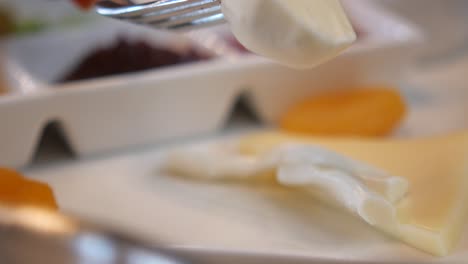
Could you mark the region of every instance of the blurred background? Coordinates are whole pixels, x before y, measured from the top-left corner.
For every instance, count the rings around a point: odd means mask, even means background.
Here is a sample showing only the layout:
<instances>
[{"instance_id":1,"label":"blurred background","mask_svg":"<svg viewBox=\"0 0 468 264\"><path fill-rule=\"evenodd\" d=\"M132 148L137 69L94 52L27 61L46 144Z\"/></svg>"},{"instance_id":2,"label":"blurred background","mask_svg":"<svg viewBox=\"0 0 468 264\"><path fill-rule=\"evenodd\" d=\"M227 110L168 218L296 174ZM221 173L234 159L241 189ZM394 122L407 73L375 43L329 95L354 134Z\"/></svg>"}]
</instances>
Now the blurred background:
<instances>
[{"instance_id":1,"label":"blurred background","mask_svg":"<svg viewBox=\"0 0 468 264\"><path fill-rule=\"evenodd\" d=\"M131 186L130 176L148 174L154 170L160 148L192 141L267 129L325 135L346 135L385 138L414 138L462 131L468 127L468 29L468 0L343 0L358 35L357 44L336 59L311 70L292 70L252 54L240 45L225 26L184 33L166 32L100 17L92 11L83 12L65 0L0 0L0 165L20 171L30 177L48 182L58 196L60 208L67 212L94 219L109 220L118 226L135 224L131 206L123 206L122 214L107 214L101 208L118 208L119 201L109 202L117 191L130 195L122 186ZM304 105L314 105L322 99L318 95L333 91L350 91L354 89L371 90L374 101L358 103L356 107L376 114L363 121L359 113L352 117L352 127L340 118L349 109L339 103L300 111ZM152 225L150 217L143 220L136 233L143 234L144 228ZM120 181L119 188L108 187L104 182ZM127 213L125 220L118 218ZM303 120L313 120L312 125Z\"/></svg>"}]
</instances>

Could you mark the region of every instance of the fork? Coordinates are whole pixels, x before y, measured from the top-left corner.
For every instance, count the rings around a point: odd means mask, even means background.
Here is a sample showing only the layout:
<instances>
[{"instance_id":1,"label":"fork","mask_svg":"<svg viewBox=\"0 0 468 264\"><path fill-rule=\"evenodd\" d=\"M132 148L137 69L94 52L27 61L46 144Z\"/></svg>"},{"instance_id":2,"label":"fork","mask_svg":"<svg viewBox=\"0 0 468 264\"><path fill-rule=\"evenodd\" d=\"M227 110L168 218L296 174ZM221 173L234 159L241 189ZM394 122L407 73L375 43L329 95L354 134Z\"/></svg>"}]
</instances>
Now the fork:
<instances>
[{"instance_id":1,"label":"fork","mask_svg":"<svg viewBox=\"0 0 468 264\"><path fill-rule=\"evenodd\" d=\"M102 0L97 2L96 9L97 13L104 16L127 21L139 24L149 25L158 29L175 30L191 30L197 28L206 27L224 23L224 16L221 10L221 0L160 0L142 4L135 4L130 0Z\"/></svg>"}]
</instances>

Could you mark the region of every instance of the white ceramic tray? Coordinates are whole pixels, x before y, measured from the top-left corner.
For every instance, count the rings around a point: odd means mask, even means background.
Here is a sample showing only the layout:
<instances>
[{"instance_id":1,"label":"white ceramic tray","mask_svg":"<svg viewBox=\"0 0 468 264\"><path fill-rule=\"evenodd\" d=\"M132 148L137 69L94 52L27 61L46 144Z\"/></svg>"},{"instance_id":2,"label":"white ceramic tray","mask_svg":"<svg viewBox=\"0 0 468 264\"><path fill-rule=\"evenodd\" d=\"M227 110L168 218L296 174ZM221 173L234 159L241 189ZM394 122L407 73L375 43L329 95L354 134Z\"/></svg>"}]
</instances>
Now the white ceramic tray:
<instances>
[{"instance_id":1,"label":"white ceramic tray","mask_svg":"<svg viewBox=\"0 0 468 264\"><path fill-rule=\"evenodd\" d=\"M228 48L224 49L217 33L201 33L196 37L179 36L105 20L93 26L87 25L83 28L49 32L9 41L6 48L7 71L11 94L0 97L0 161L3 166L20 167L30 162L44 126L51 122L58 122L72 150L79 156L159 142L166 140L213 132L222 127L234 103L240 95L245 94L254 110L264 122L274 122L286 107L306 95L324 89L343 88L369 84L398 86L411 58L412 48L420 39L421 35L417 28L380 8L371 1L352 0L349 9L355 23L366 32L366 36L353 48L338 58L315 69L302 71L292 70L253 55L237 54ZM69 69L80 57L98 44L111 40L123 30L133 36L138 36L182 49L195 42L219 56L214 60L187 65L74 83L59 86L51 82Z\"/></svg>"}]
</instances>

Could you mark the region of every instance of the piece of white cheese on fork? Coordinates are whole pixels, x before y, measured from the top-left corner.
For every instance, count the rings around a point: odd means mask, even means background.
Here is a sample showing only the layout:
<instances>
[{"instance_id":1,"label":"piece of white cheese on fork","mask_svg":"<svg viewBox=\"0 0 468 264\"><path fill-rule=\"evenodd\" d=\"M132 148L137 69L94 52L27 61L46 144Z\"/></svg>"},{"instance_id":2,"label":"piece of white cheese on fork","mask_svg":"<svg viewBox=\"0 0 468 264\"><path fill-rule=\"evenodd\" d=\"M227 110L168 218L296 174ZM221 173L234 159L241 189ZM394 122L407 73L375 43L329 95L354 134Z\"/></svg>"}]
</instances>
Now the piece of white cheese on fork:
<instances>
[{"instance_id":1,"label":"piece of white cheese on fork","mask_svg":"<svg viewBox=\"0 0 468 264\"><path fill-rule=\"evenodd\" d=\"M224 15L230 26L231 30L240 43L244 45L249 50L262 56L270 58L288 66L298 68L307 68L316 66L336 56L356 41L356 34L339 0L222 0L222 7Z\"/></svg>"},{"instance_id":2,"label":"piece of white cheese on fork","mask_svg":"<svg viewBox=\"0 0 468 264\"><path fill-rule=\"evenodd\" d=\"M188 146L172 152L168 157L166 167L176 174L207 180L235 179L244 180L272 173L278 183L287 187L294 187L294 191L308 191L324 202L340 206L376 228L401 240L414 247L438 256L448 255L455 245L461 232L468 210L468 134L441 138L410 140L390 140L309 138L276 133L270 134L266 133L247 137L239 141Z\"/></svg>"}]
</instances>

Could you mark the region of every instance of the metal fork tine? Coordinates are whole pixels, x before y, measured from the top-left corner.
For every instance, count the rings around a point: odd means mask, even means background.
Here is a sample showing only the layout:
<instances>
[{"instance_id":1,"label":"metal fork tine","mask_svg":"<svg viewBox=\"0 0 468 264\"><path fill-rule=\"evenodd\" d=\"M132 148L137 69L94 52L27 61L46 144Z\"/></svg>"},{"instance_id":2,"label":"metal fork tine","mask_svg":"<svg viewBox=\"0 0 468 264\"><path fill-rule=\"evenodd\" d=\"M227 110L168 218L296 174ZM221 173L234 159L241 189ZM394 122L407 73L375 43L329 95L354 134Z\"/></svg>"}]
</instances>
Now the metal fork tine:
<instances>
[{"instance_id":1,"label":"metal fork tine","mask_svg":"<svg viewBox=\"0 0 468 264\"><path fill-rule=\"evenodd\" d=\"M167 27L173 24L180 24L212 16L217 14L221 14L221 7L216 5L210 7L198 9L194 10L190 12L173 12L165 14L161 16L154 16L150 15L139 18L133 20L134 22L148 24L152 25L155 24L159 24L163 27Z\"/></svg>"},{"instance_id":2,"label":"metal fork tine","mask_svg":"<svg viewBox=\"0 0 468 264\"><path fill-rule=\"evenodd\" d=\"M221 0L160 0L145 4L137 5L117 5L111 0L101 0L98 4L96 8L97 13L105 16L141 24L147 24L156 28L175 29L201 27L217 24L224 22L224 17L221 8Z\"/></svg>"},{"instance_id":3,"label":"metal fork tine","mask_svg":"<svg viewBox=\"0 0 468 264\"><path fill-rule=\"evenodd\" d=\"M145 4L124 6L116 6L110 1L104 1L96 5L96 12L101 15L115 18L120 19L133 17L137 17L145 14L149 12L156 12L159 10L163 10L171 7L175 7L186 4L186 0L173 0L168 3L165 1L157 1Z\"/></svg>"},{"instance_id":4,"label":"metal fork tine","mask_svg":"<svg viewBox=\"0 0 468 264\"><path fill-rule=\"evenodd\" d=\"M212 16L189 22L178 24L174 24L167 27L166 29L173 30L180 30L190 28L190 29L194 29L201 28L214 25L217 25L224 22L225 20L223 14L217 14Z\"/></svg>"},{"instance_id":5,"label":"metal fork tine","mask_svg":"<svg viewBox=\"0 0 468 264\"><path fill-rule=\"evenodd\" d=\"M120 19L124 19L126 18L133 19L137 19L143 16L163 16L170 13L177 13L181 14L185 12L189 12L193 9L200 9L209 7L219 5L219 0L161 0L145 4L121 7L108 7L100 5L97 5L96 11L102 15Z\"/></svg>"}]
</instances>

